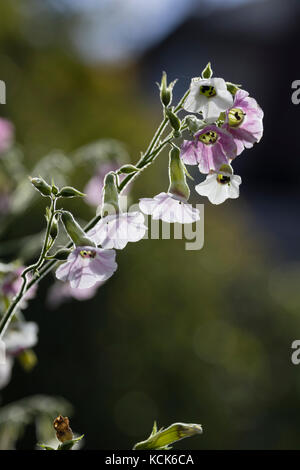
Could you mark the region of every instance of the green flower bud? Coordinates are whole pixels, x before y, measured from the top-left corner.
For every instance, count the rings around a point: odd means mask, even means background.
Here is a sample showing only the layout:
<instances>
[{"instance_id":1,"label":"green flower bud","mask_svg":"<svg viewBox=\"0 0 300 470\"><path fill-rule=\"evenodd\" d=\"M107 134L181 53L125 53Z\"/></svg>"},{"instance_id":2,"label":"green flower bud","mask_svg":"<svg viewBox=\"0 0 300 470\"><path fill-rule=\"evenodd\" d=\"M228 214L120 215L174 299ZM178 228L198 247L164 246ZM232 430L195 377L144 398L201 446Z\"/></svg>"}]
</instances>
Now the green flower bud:
<instances>
[{"instance_id":1,"label":"green flower bud","mask_svg":"<svg viewBox=\"0 0 300 470\"><path fill-rule=\"evenodd\" d=\"M54 184L52 184L52 194L56 196L58 194L59 188Z\"/></svg>"},{"instance_id":2,"label":"green flower bud","mask_svg":"<svg viewBox=\"0 0 300 470\"><path fill-rule=\"evenodd\" d=\"M125 165L124 165L120 168L118 173L125 174L129 174L134 173L139 171L139 169L138 168L131 164L127 164Z\"/></svg>"},{"instance_id":3,"label":"green flower bud","mask_svg":"<svg viewBox=\"0 0 300 470\"><path fill-rule=\"evenodd\" d=\"M239 84L234 84L230 82L226 82L227 88L228 91L234 96L238 90L239 90L242 85L241 84L237 85Z\"/></svg>"},{"instance_id":4,"label":"green flower bud","mask_svg":"<svg viewBox=\"0 0 300 470\"><path fill-rule=\"evenodd\" d=\"M184 200L188 200L190 193L189 187L186 182L186 176L185 167L180 157L180 151L178 147L173 147L170 152L169 157L169 179L170 183L169 187L168 192L173 194Z\"/></svg>"},{"instance_id":5,"label":"green flower bud","mask_svg":"<svg viewBox=\"0 0 300 470\"><path fill-rule=\"evenodd\" d=\"M108 173L105 177L104 181L104 185L102 205L102 217L110 214L114 214L119 212L119 200L118 191L116 183L116 178L114 173Z\"/></svg>"},{"instance_id":6,"label":"green flower bud","mask_svg":"<svg viewBox=\"0 0 300 470\"><path fill-rule=\"evenodd\" d=\"M177 80L175 80L168 85L167 84L167 76L166 72L163 72L161 81L160 86L158 83L158 86L160 90L160 95L161 103L162 103L164 107L166 107L170 104L171 104L173 96L172 95L172 91L175 84Z\"/></svg>"},{"instance_id":7,"label":"green flower bud","mask_svg":"<svg viewBox=\"0 0 300 470\"><path fill-rule=\"evenodd\" d=\"M41 195L46 197L51 196L52 192L52 189L50 185L46 183L46 182L43 178L39 177L34 177L36 178L29 178L33 186L39 191Z\"/></svg>"},{"instance_id":8,"label":"green flower bud","mask_svg":"<svg viewBox=\"0 0 300 470\"><path fill-rule=\"evenodd\" d=\"M52 220L50 231L50 235L53 241L54 240L55 240L58 234L59 228L57 218L54 216Z\"/></svg>"},{"instance_id":9,"label":"green flower bud","mask_svg":"<svg viewBox=\"0 0 300 470\"><path fill-rule=\"evenodd\" d=\"M174 114L172 109L166 108L166 115L168 118L171 126L175 131L179 131L181 125L181 121L180 120L177 116L178 115Z\"/></svg>"},{"instance_id":10,"label":"green flower bud","mask_svg":"<svg viewBox=\"0 0 300 470\"><path fill-rule=\"evenodd\" d=\"M213 73L212 69L211 68L211 64L210 61L202 72L202 78L204 79L208 79L212 77Z\"/></svg>"},{"instance_id":11,"label":"green flower bud","mask_svg":"<svg viewBox=\"0 0 300 470\"><path fill-rule=\"evenodd\" d=\"M82 197L86 195L72 187L68 186L65 187L63 187L57 195L57 197L71 198L74 197Z\"/></svg>"},{"instance_id":12,"label":"green flower bud","mask_svg":"<svg viewBox=\"0 0 300 470\"><path fill-rule=\"evenodd\" d=\"M96 247L95 243L90 239L88 238L86 234L80 226L75 220L73 216L70 212L66 211L62 211L61 220L67 233L73 242L77 246L91 246Z\"/></svg>"},{"instance_id":13,"label":"green flower bud","mask_svg":"<svg viewBox=\"0 0 300 470\"><path fill-rule=\"evenodd\" d=\"M189 115L185 117L185 122L187 125L189 130L193 135L201 129L204 128L206 124L205 123L203 120L199 120L196 116L192 115Z\"/></svg>"}]
</instances>

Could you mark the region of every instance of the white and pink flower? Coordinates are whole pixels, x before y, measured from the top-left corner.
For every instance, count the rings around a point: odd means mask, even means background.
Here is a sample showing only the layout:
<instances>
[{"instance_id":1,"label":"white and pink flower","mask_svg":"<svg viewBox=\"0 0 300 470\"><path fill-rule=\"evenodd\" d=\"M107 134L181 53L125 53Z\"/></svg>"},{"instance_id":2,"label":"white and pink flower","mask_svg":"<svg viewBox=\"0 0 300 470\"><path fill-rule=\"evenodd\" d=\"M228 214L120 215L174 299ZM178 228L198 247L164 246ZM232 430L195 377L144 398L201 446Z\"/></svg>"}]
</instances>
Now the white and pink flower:
<instances>
[{"instance_id":1,"label":"white and pink flower","mask_svg":"<svg viewBox=\"0 0 300 470\"><path fill-rule=\"evenodd\" d=\"M47 304L51 309L55 309L65 302L74 299L80 301L84 301L90 299L94 297L98 289L104 282L100 281L96 283L91 287L84 289L72 288L69 283L62 282L57 280L50 288L48 292L47 299Z\"/></svg>"},{"instance_id":2,"label":"white and pink flower","mask_svg":"<svg viewBox=\"0 0 300 470\"><path fill-rule=\"evenodd\" d=\"M148 215L151 215L154 220L160 219L165 222L171 223L175 223L175 222L183 224L195 222L200 219L200 214L198 210L194 208L184 200L174 195L174 194L162 192L153 198L144 198L140 199L139 206L142 212Z\"/></svg>"},{"instance_id":3,"label":"white and pink flower","mask_svg":"<svg viewBox=\"0 0 300 470\"><path fill-rule=\"evenodd\" d=\"M190 165L198 165L200 172L206 174L212 170L216 171L223 164L229 164L230 161L236 157L237 152L237 148L232 136L227 130L219 128L215 125L209 125L195 134L193 141L184 140L181 149L181 157L184 163Z\"/></svg>"},{"instance_id":4,"label":"white and pink flower","mask_svg":"<svg viewBox=\"0 0 300 470\"><path fill-rule=\"evenodd\" d=\"M81 289L86 289L91 287L100 281L104 281L111 277L117 268L117 264L115 260L116 254L114 250L106 250L89 246L78 246L68 257L67 261L60 266L59 267L56 272L56 277L62 281L69 281L72 288Z\"/></svg>"},{"instance_id":5,"label":"white and pink flower","mask_svg":"<svg viewBox=\"0 0 300 470\"><path fill-rule=\"evenodd\" d=\"M208 197L210 202L217 205L223 203L227 199L235 199L239 197L239 187L242 181L240 175L233 175L232 168L224 164L219 170L208 175L205 180L201 183L195 186L195 189L198 194Z\"/></svg>"},{"instance_id":6,"label":"white and pink flower","mask_svg":"<svg viewBox=\"0 0 300 470\"><path fill-rule=\"evenodd\" d=\"M197 78L193 78L190 85L190 92L183 106L186 111L190 112L199 113L201 112L205 121L211 123L217 120L222 112L231 107L233 102L233 98L231 94L227 89L226 82L221 78L213 78L207 79Z\"/></svg>"},{"instance_id":7,"label":"white and pink flower","mask_svg":"<svg viewBox=\"0 0 300 470\"><path fill-rule=\"evenodd\" d=\"M102 245L102 248L109 249L113 248L118 249L122 249L126 246L128 242L136 242L141 240L144 236L147 230L147 228L144 223L144 216L141 212L135 211L137 212L130 212L114 214L103 217L88 233L88 236L98 245Z\"/></svg>"},{"instance_id":8,"label":"white and pink flower","mask_svg":"<svg viewBox=\"0 0 300 470\"><path fill-rule=\"evenodd\" d=\"M244 90L238 90L235 95L233 106L226 112L226 120L223 126L232 136L237 147L237 156L246 148L250 148L257 142L259 142L263 134L263 112L254 98L249 97L249 93Z\"/></svg>"}]
</instances>

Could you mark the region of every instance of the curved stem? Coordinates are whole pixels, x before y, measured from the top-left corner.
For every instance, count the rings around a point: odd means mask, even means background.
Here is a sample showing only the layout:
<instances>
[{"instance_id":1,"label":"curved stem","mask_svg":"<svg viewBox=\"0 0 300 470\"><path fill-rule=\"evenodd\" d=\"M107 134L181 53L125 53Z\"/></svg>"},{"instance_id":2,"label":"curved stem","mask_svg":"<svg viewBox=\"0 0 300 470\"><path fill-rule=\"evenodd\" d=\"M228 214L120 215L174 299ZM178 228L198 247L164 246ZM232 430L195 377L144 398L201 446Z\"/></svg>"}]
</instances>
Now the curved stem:
<instances>
[{"instance_id":1,"label":"curved stem","mask_svg":"<svg viewBox=\"0 0 300 470\"><path fill-rule=\"evenodd\" d=\"M11 303L0 322L0 338L1 340L13 316L16 309L24 294L34 285L46 276L58 262L57 260L53 260L49 261L43 266L48 249L48 243L53 216L60 211L56 211L56 200L54 197L51 201L51 208L50 206L51 215L47 225L46 233L42 250L37 262L32 265L27 267L22 273L23 282L20 290ZM169 122L168 118L166 116L155 133L148 147L135 166L141 169L151 163L155 159L166 144L170 142L173 134L169 134L164 141L155 148L159 141ZM136 178L136 173L128 175L119 186L118 190L120 194L135 176ZM86 232L95 226L98 221L100 220L101 216L97 215L84 227L84 231ZM175 108L174 113L179 112L182 108L184 103L189 93L189 89L184 95ZM26 275L33 270L37 272L29 282ZM72 248L72 243L69 243L65 248Z\"/></svg>"},{"instance_id":2,"label":"curved stem","mask_svg":"<svg viewBox=\"0 0 300 470\"><path fill-rule=\"evenodd\" d=\"M31 271L37 272L44 262L46 254L48 250L49 239L51 227L55 213L56 199L52 197L51 201L50 210L51 215L47 223L47 227L42 250L38 259L37 262L31 265L24 269L21 275L23 281L19 292L14 298L8 308L6 312L2 318L0 322L0 338L1 340L12 318L19 303L22 298L24 293L30 288L29 284L33 285L35 283L28 283L27 274ZM37 282L37 278L35 278L35 282Z\"/></svg>"}]
</instances>

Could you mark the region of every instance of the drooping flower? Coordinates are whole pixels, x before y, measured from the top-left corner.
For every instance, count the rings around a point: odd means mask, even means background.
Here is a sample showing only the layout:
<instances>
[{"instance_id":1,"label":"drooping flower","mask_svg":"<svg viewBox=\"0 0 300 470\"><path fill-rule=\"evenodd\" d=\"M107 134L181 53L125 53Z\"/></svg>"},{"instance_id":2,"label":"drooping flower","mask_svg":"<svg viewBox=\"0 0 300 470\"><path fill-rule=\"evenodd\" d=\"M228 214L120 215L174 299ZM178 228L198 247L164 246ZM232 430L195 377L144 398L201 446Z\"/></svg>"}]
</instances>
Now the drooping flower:
<instances>
[{"instance_id":1,"label":"drooping flower","mask_svg":"<svg viewBox=\"0 0 300 470\"><path fill-rule=\"evenodd\" d=\"M197 113L202 112L204 120L211 123L217 120L221 112L226 110L232 106L233 100L232 94L227 89L226 82L221 78L211 78L207 79L197 78L193 78L191 81L189 94L183 105L185 111Z\"/></svg>"},{"instance_id":2,"label":"drooping flower","mask_svg":"<svg viewBox=\"0 0 300 470\"><path fill-rule=\"evenodd\" d=\"M226 111L226 119L223 128L227 130L232 136L237 147L237 156L246 148L251 148L255 142L259 142L263 134L263 112L254 98L249 97L249 93L244 90L238 90L235 95L233 105L230 109Z\"/></svg>"},{"instance_id":3,"label":"drooping flower","mask_svg":"<svg viewBox=\"0 0 300 470\"><path fill-rule=\"evenodd\" d=\"M3 355L1 353L0 362L0 389L4 388L9 383L14 362L14 358L23 352L23 351L36 345L37 341L38 325L33 322L20 321L16 323L11 324L5 334L4 339L5 351L2 351Z\"/></svg>"},{"instance_id":4,"label":"drooping flower","mask_svg":"<svg viewBox=\"0 0 300 470\"><path fill-rule=\"evenodd\" d=\"M81 301L87 300L91 298L96 294L97 290L104 282L98 282L91 287L84 289L72 288L69 283L57 281L50 288L48 292L47 299L47 303L50 308L54 309L65 302L69 300L73 299Z\"/></svg>"},{"instance_id":5,"label":"drooping flower","mask_svg":"<svg viewBox=\"0 0 300 470\"><path fill-rule=\"evenodd\" d=\"M38 326L35 322L31 322L20 321L16 325L12 324L7 332L4 336L4 341L6 348L6 353L12 356L16 356L26 349L30 348L36 345L37 342Z\"/></svg>"},{"instance_id":6,"label":"drooping flower","mask_svg":"<svg viewBox=\"0 0 300 470\"><path fill-rule=\"evenodd\" d=\"M200 172L206 174L212 170L216 171L223 164L228 164L230 160L234 159L237 153L237 148L235 143L231 134L224 129L220 128L215 125L209 125L195 134L193 141L184 140L181 149L181 156L185 164L192 165L196 165L198 164Z\"/></svg>"},{"instance_id":7,"label":"drooping flower","mask_svg":"<svg viewBox=\"0 0 300 470\"><path fill-rule=\"evenodd\" d=\"M102 191L105 175L109 172L117 170L118 166L119 166L117 162L106 162L99 165L98 169L96 173L89 181L85 187L83 191L86 195L85 199L88 204L98 207L101 202L102 198Z\"/></svg>"},{"instance_id":8,"label":"drooping flower","mask_svg":"<svg viewBox=\"0 0 300 470\"><path fill-rule=\"evenodd\" d=\"M88 246L77 246L69 256L66 262L59 266L56 272L56 277L60 280L65 281L69 281L72 288L85 289L94 286L97 282L106 280L111 277L117 268L117 264L115 261L116 254L114 250L106 250Z\"/></svg>"},{"instance_id":9,"label":"drooping flower","mask_svg":"<svg viewBox=\"0 0 300 470\"><path fill-rule=\"evenodd\" d=\"M102 248L109 249L111 248L122 249L126 246L128 242L137 242L143 238L147 230L147 228L144 223L144 215L137 211L135 212L120 213L104 216L95 226L95 227L88 232L88 236L98 245L102 245Z\"/></svg>"},{"instance_id":10,"label":"drooping flower","mask_svg":"<svg viewBox=\"0 0 300 470\"><path fill-rule=\"evenodd\" d=\"M239 197L239 186L242 181L240 176L234 175L231 167L227 165L223 165L219 170L208 175L204 181L196 186L195 185L195 189L200 195L208 197L209 201L214 204L220 204L224 202L228 198L234 199Z\"/></svg>"},{"instance_id":11,"label":"drooping flower","mask_svg":"<svg viewBox=\"0 0 300 470\"><path fill-rule=\"evenodd\" d=\"M162 219L164 222L173 223L177 222L183 224L192 223L200 219L199 211L186 202L178 196L172 194L163 192L151 198L144 198L140 199L139 206L142 212L148 215L151 215L154 220Z\"/></svg>"},{"instance_id":12,"label":"drooping flower","mask_svg":"<svg viewBox=\"0 0 300 470\"><path fill-rule=\"evenodd\" d=\"M0 154L6 151L10 148L13 141L14 131L14 127L12 123L6 119L2 118L0 118Z\"/></svg>"}]
</instances>

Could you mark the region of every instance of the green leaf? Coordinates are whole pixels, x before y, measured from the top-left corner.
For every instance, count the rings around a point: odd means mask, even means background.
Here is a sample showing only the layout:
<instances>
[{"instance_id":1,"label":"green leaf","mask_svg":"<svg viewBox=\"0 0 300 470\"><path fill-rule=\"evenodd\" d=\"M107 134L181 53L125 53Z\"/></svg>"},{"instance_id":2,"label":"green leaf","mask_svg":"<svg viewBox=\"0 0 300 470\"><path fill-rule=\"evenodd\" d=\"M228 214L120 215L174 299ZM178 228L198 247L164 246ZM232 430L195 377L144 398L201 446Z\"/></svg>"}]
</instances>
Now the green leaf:
<instances>
[{"instance_id":1,"label":"green leaf","mask_svg":"<svg viewBox=\"0 0 300 470\"><path fill-rule=\"evenodd\" d=\"M57 450L71 450L74 445L81 440L84 436L84 434L80 436L80 437L69 440L64 442L58 446Z\"/></svg>"},{"instance_id":2,"label":"green leaf","mask_svg":"<svg viewBox=\"0 0 300 470\"><path fill-rule=\"evenodd\" d=\"M226 82L227 88L228 91L234 96L236 93L242 86L241 84L235 84L230 82Z\"/></svg>"},{"instance_id":3,"label":"green leaf","mask_svg":"<svg viewBox=\"0 0 300 470\"><path fill-rule=\"evenodd\" d=\"M213 72L211 68L211 63L209 62L206 66L204 70L202 72L202 78L204 79L208 79L212 77L213 73Z\"/></svg>"},{"instance_id":4,"label":"green leaf","mask_svg":"<svg viewBox=\"0 0 300 470\"><path fill-rule=\"evenodd\" d=\"M55 450L55 449L49 446L42 444L37 443L37 446L43 448L45 450Z\"/></svg>"},{"instance_id":5,"label":"green leaf","mask_svg":"<svg viewBox=\"0 0 300 470\"><path fill-rule=\"evenodd\" d=\"M156 432L157 428L156 423L154 423L153 429L151 434L149 438L136 444L133 448L133 450L165 450L170 449L169 445L182 439L193 436L198 434L202 434L202 429L201 425L195 424L175 423L165 429L162 428L160 431Z\"/></svg>"}]
</instances>

